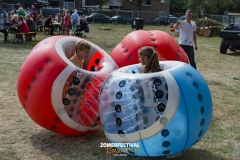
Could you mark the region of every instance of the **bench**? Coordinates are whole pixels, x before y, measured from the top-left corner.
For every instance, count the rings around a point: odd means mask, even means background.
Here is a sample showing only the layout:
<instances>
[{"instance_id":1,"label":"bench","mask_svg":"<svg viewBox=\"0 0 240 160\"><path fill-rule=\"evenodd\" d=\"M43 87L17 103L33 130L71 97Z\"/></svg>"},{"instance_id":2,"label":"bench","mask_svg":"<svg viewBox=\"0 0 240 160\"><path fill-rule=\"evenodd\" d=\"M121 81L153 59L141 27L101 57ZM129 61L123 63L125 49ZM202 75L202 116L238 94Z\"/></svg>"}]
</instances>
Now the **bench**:
<instances>
[{"instance_id":1,"label":"bench","mask_svg":"<svg viewBox=\"0 0 240 160\"><path fill-rule=\"evenodd\" d=\"M62 28L58 31L61 32L62 35L66 35L68 31L69 34L70 29L68 28ZM59 32L59 34L60 34L60 33Z\"/></svg>"},{"instance_id":2,"label":"bench","mask_svg":"<svg viewBox=\"0 0 240 160\"><path fill-rule=\"evenodd\" d=\"M43 31L45 26L43 25L37 25L37 30L39 31Z\"/></svg>"},{"instance_id":3,"label":"bench","mask_svg":"<svg viewBox=\"0 0 240 160\"><path fill-rule=\"evenodd\" d=\"M27 41L32 40L33 37L36 41L36 34L38 33L34 32L16 32L15 34L17 35L15 36L20 35L22 36L25 35L25 38ZM24 41L23 37L22 39L21 39L23 43Z\"/></svg>"},{"instance_id":4,"label":"bench","mask_svg":"<svg viewBox=\"0 0 240 160\"><path fill-rule=\"evenodd\" d=\"M28 35L29 33L31 37L34 38L35 42L36 40L36 34L38 33L34 32L29 32Z\"/></svg>"},{"instance_id":5,"label":"bench","mask_svg":"<svg viewBox=\"0 0 240 160\"><path fill-rule=\"evenodd\" d=\"M48 36L50 33L50 28L46 27L44 27L45 36L47 32Z\"/></svg>"}]
</instances>

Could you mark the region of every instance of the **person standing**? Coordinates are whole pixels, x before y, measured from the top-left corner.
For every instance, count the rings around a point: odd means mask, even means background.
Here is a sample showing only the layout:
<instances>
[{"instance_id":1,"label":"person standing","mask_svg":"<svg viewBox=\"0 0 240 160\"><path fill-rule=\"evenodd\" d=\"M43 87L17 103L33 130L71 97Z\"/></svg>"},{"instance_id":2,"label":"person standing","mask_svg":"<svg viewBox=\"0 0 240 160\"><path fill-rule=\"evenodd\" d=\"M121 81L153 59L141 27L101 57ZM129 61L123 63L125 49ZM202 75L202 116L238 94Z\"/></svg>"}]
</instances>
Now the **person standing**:
<instances>
[{"instance_id":1,"label":"person standing","mask_svg":"<svg viewBox=\"0 0 240 160\"><path fill-rule=\"evenodd\" d=\"M29 6L26 11L26 14L31 14L31 11Z\"/></svg>"},{"instance_id":2,"label":"person standing","mask_svg":"<svg viewBox=\"0 0 240 160\"><path fill-rule=\"evenodd\" d=\"M68 35L69 35L69 31L70 21L70 13L67 9L66 12L66 13L64 17L63 25L63 29L65 29L65 34Z\"/></svg>"},{"instance_id":3,"label":"person standing","mask_svg":"<svg viewBox=\"0 0 240 160\"><path fill-rule=\"evenodd\" d=\"M75 35L75 31L76 33L78 23L80 23L80 19L81 19L78 13L76 12L79 12L75 9L73 14L71 15L72 23L72 29L73 35Z\"/></svg>"},{"instance_id":4,"label":"person standing","mask_svg":"<svg viewBox=\"0 0 240 160\"><path fill-rule=\"evenodd\" d=\"M31 5L30 13L32 14L34 11L35 6L33 5Z\"/></svg>"},{"instance_id":5,"label":"person standing","mask_svg":"<svg viewBox=\"0 0 240 160\"><path fill-rule=\"evenodd\" d=\"M191 9L187 9L186 14L186 20L181 21L181 20L177 22L174 24L174 28L178 28L180 29L179 40L179 44L184 50L187 53L191 66L197 69L194 56L194 45L195 47L196 52L198 48L197 46L196 37L196 25L192 20L191 22L192 17L192 13Z\"/></svg>"},{"instance_id":6,"label":"person standing","mask_svg":"<svg viewBox=\"0 0 240 160\"><path fill-rule=\"evenodd\" d=\"M36 9L37 8L33 8L32 18L35 23L36 27L37 25L38 13Z\"/></svg>"},{"instance_id":7,"label":"person standing","mask_svg":"<svg viewBox=\"0 0 240 160\"><path fill-rule=\"evenodd\" d=\"M0 15L0 32L4 33L4 41L7 41L8 33L4 26L4 21L2 15Z\"/></svg>"},{"instance_id":8,"label":"person standing","mask_svg":"<svg viewBox=\"0 0 240 160\"><path fill-rule=\"evenodd\" d=\"M3 14L2 12L3 16L3 20L4 22L8 21L8 14L4 8L3 10Z\"/></svg>"},{"instance_id":9,"label":"person standing","mask_svg":"<svg viewBox=\"0 0 240 160\"><path fill-rule=\"evenodd\" d=\"M26 17L25 16L25 12L21 6L19 9L18 16Z\"/></svg>"}]
</instances>

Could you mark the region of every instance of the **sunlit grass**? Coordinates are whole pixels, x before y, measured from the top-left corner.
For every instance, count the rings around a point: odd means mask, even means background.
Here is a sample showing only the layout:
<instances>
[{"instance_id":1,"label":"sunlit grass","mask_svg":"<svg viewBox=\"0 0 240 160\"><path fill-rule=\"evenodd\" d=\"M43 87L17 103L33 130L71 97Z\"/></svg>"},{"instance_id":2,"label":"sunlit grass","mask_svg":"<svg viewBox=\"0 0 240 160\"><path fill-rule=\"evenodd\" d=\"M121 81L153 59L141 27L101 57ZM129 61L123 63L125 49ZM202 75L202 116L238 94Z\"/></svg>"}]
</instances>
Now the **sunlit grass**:
<instances>
[{"instance_id":1,"label":"sunlit grass","mask_svg":"<svg viewBox=\"0 0 240 160\"><path fill-rule=\"evenodd\" d=\"M0 160L14 160L18 159L29 160L45 160L54 159L58 160L87 159L152 159L142 157L114 157L107 154L105 149L100 147L100 142L108 142L101 128L95 133L78 137L68 137L56 134L41 127L32 121L20 105L17 94L16 87L17 79L19 70L24 61L31 50L38 42L47 37L43 32L38 32L36 41L23 43L3 42L3 34L0 34L0 121ZM240 127L239 123L240 107L240 80L234 80L233 77L240 77L240 52L229 52L226 54L219 54L220 37L202 37L198 36L197 39L199 50L195 53L195 57L198 69L208 84L212 95L213 107L213 115L212 122L209 129L203 138L189 150L183 152L183 156L178 159L189 160L235 160L240 159ZM114 47L121 42L124 37L132 31L131 25L93 24L89 24L90 32L87 36L86 39L98 45L110 54ZM170 28L163 26L144 26L144 30L160 30L168 32ZM112 30L99 30L99 27L107 27ZM178 42L178 36L172 36ZM165 159L160 157L154 159Z\"/></svg>"}]
</instances>

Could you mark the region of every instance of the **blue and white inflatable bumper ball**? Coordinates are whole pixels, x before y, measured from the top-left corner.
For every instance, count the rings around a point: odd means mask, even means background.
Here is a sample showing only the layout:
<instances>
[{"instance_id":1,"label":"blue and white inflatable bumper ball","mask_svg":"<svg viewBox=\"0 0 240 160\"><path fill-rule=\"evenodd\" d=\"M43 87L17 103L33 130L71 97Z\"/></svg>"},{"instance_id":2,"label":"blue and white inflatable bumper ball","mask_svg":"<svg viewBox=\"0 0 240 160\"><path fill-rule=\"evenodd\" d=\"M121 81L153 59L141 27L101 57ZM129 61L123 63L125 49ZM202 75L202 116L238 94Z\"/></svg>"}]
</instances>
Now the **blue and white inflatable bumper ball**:
<instances>
[{"instance_id":1,"label":"blue and white inflatable bumper ball","mask_svg":"<svg viewBox=\"0 0 240 160\"><path fill-rule=\"evenodd\" d=\"M199 72L189 65L185 63L177 61L161 61L160 64L164 71L152 73L138 73L142 68L141 63L120 68L112 72L107 78L103 84L100 93L98 106L99 106L100 117L103 127L106 136L111 143L129 143L139 144L139 149L136 153L133 148L129 147L128 154L139 156L167 156L181 152L191 147L203 137L207 130L210 124L212 116L212 102L210 90L206 82ZM121 145L118 149L123 150Z\"/></svg>"}]
</instances>

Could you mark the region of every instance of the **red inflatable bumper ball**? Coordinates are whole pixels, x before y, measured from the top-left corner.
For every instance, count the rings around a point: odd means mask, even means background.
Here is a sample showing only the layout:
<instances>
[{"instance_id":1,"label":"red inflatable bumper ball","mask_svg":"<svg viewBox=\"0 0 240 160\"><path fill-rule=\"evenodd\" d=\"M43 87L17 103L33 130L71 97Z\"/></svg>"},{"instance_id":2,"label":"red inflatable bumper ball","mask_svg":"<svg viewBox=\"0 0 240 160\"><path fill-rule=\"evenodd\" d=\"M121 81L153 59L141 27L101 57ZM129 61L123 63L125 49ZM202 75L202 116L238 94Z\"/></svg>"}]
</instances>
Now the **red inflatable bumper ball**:
<instances>
[{"instance_id":1,"label":"red inflatable bumper ball","mask_svg":"<svg viewBox=\"0 0 240 160\"><path fill-rule=\"evenodd\" d=\"M117 64L114 61L106 52L96 45L90 42L92 49L84 63L84 69L75 66L69 59L75 52L74 44L81 38L65 36L53 36L55 37L50 37L38 43L32 50L22 66L18 77L17 86L18 97L23 107L32 120L41 126L57 133L69 136L75 136L92 132L101 127L98 109L98 98L101 86L106 77L113 71L118 68Z\"/></svg>"},{"instance_id":2,"label":"red inflatable bumper ball","mask_svg":"<svg viewBox=\"0 0 240 160\"><path fill-rule=\"evenodd\" d=\"M138 30L132 32L125 37L113 50L110 55L115 61L118 65L120 67L139 63L138 56L138 49L145 46L151 46L155 48L155 49L159 54L159 60L174 60L189 63L188 57L184 50L183 50L169 34L165 32L157 30L147 31L142 30Z\"/></svg>"}]
</instances>

